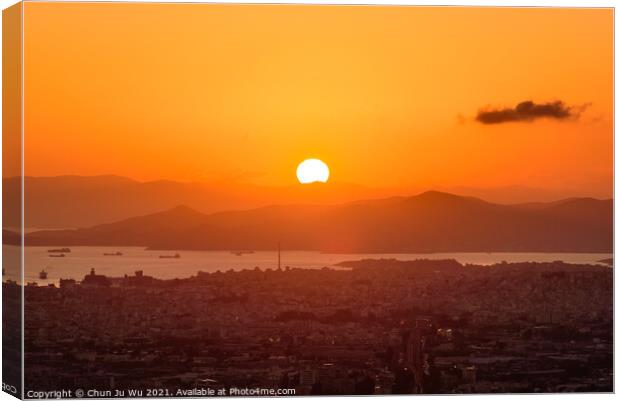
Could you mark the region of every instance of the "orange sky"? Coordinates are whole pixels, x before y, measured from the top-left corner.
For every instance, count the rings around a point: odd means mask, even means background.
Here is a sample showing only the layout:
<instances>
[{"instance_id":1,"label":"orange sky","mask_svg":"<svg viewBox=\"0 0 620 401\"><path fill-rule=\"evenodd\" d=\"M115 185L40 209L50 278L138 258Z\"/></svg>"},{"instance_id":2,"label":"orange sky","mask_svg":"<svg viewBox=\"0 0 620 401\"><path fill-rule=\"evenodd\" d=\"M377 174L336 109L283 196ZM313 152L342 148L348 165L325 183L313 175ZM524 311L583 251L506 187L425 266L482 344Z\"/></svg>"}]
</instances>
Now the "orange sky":
<instances>
[{"instance_id":1,"label":"orange sky","mask_svg":"<svg viewBox=\"0 0 620 401\"><path fill-rule=\"evenodd\" d=\"M229 5L25 3L25 169L27 175L116 174L143 180L160 178L191 181L243 180L258 184L287 185L296 182L295 169L300 160L314 156L328 162L334 181L374 186L463 186L484 187L522 185L534 187L579 189L585 195L612 196L613 153L613 11L608 9L535 9ZM559 121L552 119L485 125L474 120L480 107L513 107L525 99L539 103L560 100L571 106L590 105L578 118Z\"/></svg>"}]
</instances>

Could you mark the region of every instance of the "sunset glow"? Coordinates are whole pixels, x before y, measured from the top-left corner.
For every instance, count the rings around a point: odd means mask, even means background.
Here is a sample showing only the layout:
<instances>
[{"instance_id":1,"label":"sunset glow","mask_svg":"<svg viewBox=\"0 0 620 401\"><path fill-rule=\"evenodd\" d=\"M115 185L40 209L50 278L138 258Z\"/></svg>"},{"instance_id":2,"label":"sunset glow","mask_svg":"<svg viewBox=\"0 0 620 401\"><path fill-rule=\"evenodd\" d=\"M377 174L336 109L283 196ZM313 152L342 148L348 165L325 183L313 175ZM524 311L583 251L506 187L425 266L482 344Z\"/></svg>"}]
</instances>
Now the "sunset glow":
<instances>
[{"instance_id":1,"label":"sunset glow","mask_svg":"<svg viewBox=\"0 0 620 401\"><path fill-rule=\"evenodd\" d=\"M580 196L610 197L612 192L613 10L604 9L386 7L245 5L60 3L25 2L25 59L30 61L25 70L26 175L113 174L135 179L241 183L276 186L297 184L293 171L308 154L322 155L338 173L338 182L373 187L391 187L393 194L405 194L440 186L458 192L458 188L543 188L553 198ZM561 101L558 113L540 117L526 113L543 104ZM536 103L524 113L509 111L527 100ZM505 110L503 114L477 114L481 111Z\"/></svg>"},{"instance_id":2,"label":"sunset glow","mask_svg":"<svg viewBox=\"0 0 620 401\"><path fill-rule=\"evenodd\" d=\"M328 181L330 173L327 165L322 161L318 159L307 159L298 165L296 173L298 179L301 184L307 184L317 182L325 183Z\"/></svg>"}]
</instances>

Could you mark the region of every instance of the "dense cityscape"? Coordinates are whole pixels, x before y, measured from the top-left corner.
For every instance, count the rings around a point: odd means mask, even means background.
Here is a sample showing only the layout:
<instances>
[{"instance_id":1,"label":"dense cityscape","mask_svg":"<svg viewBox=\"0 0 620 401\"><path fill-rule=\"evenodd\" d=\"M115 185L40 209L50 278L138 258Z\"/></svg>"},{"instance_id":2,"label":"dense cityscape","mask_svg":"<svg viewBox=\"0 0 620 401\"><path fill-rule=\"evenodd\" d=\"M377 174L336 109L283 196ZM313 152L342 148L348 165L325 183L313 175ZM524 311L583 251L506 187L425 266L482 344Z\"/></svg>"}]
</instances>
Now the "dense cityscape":
<instances>
[{"instance_id":1,"label":"dense cityscape","mask_svg":"<svg viewBox=\"0 0 620 401\"><path fill-rule=\"evenodd\" d=\"M143 395L139 393L127 394L126 389L161 392L153 395L204 395L205 389L229 391L233 389L285 389L295 395L358 394L541 392L613 392L613 274L610 266L555 263L502 263L490 266L464 265L452 260L407 262L371 259L344 263L338 268L309 269L283 268L203 273L186 279L158 280L141 271L126 277L108 277L86 270L83 280L62 279L58 285L38 286L31 284L25 287L25 391L93 390L92 396ZM18 285L5 281L5 292Z\"/></svg>"}]
</instances>

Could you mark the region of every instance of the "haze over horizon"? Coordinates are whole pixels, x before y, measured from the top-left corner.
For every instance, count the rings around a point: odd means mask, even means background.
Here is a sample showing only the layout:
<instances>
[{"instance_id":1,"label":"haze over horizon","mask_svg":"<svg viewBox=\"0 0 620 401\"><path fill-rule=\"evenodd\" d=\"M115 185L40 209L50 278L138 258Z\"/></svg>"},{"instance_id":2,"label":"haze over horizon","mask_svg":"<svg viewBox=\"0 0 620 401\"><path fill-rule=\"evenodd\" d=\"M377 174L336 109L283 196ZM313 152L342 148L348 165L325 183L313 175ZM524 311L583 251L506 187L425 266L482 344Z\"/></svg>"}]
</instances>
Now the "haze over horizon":
<instances>
[{"instance_id":1,"label":"haze over horizon","mask_svg":"<svg viewBox=\"0 0 620 401\"><path fill-rule=\"evenodd\" d=\"M492 188L448 188L439 186L432 188L374 188L335 182L270 187L241 183L188 183L165 180L139 182L125 177L107 175L90 177L82 176L25 177L26 228L54 228L85 227L166 210L179 205L185 205L203 213L210 213L235 210L244 210L273 205L336 205L350 202L413 196L429 191L439 191L457 195L475 197L491 203L504 204L519 204L556 201L572 198L582 198L609 199L595 194L583 194L577 191L555 191L549 188L508 187ZM6 195L19 190L19 177L3 178L3 190ZM5 225L12 227L19 225L19 211L7 208L4 213Z\"/></svg>"},{"instance_id":2,"label":"haze over horizon","mask_svg":"<svg viewBox=\"0 0 620 401\"><path fill-rule=\"evenodd\" d=\"M613 198L613 190L609 191L604 184L598 189L588 191L581 188L556 186L546 187L538 187L530 185L502 185L492 186L460 185L430 184L426 186L413 184L409 185L382 185L372 186L354 182L339 181L337 178L331 179L326 183L314 183L310 185L299 185L299 183L261 184L243 180L228 180L224 178L216 178L196 180L179 180L163 178L151 179L142 179L135 177L113 174L82 175L78 174L60 174L56 175L25 176L29 179L54 180L74 180L86 183L92 180L113 180L130 182L138 184L173 183L184 185L196 185L214 187L219 186L223 188L258 188L281 189L287 188L309 192L314 188L330 188L336 190L344 188L353 188L362 193L368 193L383 196L405 196L428 191L439 191L468 196L476 196L488 201L508 204L512 203L541 202L577 197L588 197L600 199ZM5 176L4 179L14 179L18 176ZM352 201L359 194L353 194Z\"/></svg>"}]
</instances>

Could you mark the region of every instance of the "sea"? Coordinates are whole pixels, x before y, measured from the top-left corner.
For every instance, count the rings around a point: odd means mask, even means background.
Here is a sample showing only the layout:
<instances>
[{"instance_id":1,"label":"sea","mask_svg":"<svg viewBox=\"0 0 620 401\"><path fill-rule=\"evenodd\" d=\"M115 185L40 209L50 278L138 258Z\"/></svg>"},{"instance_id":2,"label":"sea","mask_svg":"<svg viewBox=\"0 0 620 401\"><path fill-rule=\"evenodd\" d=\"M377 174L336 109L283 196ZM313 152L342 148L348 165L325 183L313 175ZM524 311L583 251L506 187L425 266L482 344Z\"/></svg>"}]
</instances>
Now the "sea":
<instances>
[{"instance_id":1,"label":"sea","mask_svg":"<svg viewBox=\"0 0 620 401\"><path fill-rule=\"evenodd\" d=\"M208 272L262 268L278 268L278 251L259 251L238 255L228 251L156 251L138 247L109 247L75 246L70 248L71 252L65 253L65 257L50 257L48 250L52 247L27 246L24 254L25 282L36 282L40 285L57 284L60 278L72 278L79 281L93 269L99 274L115 277L134 274L136 270L141 270L147 275L162 279L185 278L195 275L199 271ZM335 267L339 262L372 258L392 258L402 260L431 259L454 259L463 264L489 265L501 262L549 262L559 260L569 263L582 264L600 264L600 260L614 257L611 253L431 253L337 254L308 251L283 250L280 255L282 268L288 266L292 268L317 269L325 267ZM3 266L5 270L3 280L9 279L18 281L19 246L3 245ZM39 272L44 269L49 274L46 280L39 279ZM160 258L160 256L172 256L178 252L180 258ZM120 252L122 256L105 256L103 255Z\"/></svg>"}]
</instances>

